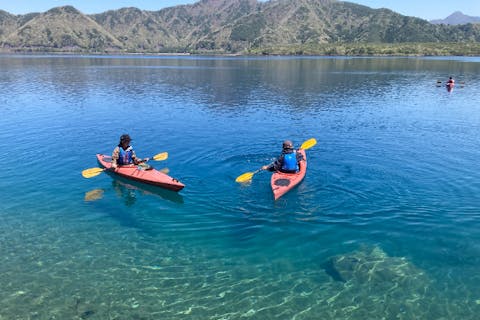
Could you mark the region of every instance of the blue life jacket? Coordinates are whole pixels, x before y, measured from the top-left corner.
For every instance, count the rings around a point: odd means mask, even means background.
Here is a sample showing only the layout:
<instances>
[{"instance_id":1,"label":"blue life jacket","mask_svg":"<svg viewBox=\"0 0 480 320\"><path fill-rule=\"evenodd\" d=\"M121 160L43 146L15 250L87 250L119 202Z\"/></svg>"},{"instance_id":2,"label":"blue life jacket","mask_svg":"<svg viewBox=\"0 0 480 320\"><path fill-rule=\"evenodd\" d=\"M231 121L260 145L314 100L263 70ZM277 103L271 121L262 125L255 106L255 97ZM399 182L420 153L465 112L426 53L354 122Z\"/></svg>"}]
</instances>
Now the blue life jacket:
<instances>
[{"instance_id":1,"label":"blue life jacket","mask_svg":"<svg viewBox=\"0 0 480 320\"><path fill-rule=\"evenodd\" d=\"M294 152L290 153L284 154L283 162L281 170L287 172L297 172L299 169L298 163L297 161L296 152Z\"/></svg>"},{"instance_id":2,"label":"blue life jacket","mask_svg":"<svg viewBox=\"0 0 480 320\"><path fill-rule=\"evenodd\" d=\"M119 155L118 164L121 165L125 165L132 164L133 162L132 153L133 155L133 149L130 145L125 151L120 145L119 148Z\"/></svg>"}]
</instances>

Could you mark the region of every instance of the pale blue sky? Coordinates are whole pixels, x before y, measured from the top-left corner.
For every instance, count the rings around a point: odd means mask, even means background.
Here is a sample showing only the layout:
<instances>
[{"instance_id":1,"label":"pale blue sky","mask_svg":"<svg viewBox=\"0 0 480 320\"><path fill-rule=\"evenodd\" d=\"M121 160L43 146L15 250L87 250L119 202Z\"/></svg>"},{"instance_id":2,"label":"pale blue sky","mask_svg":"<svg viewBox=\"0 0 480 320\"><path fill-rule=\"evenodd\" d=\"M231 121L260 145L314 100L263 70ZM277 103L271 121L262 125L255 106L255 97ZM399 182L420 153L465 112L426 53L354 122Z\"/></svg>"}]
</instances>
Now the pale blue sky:
<instances>
[{"instance_id":1,"label":"pale blue sky","mask_svg":"<svg viewBox=\"0 0 480 320\"><path fill-rule=\"evenodd\" d=\"M167 7L183 4L191 4L197 2L196 0L91 0L0 0L0 9L13 14L23 14L33 12L44 12L54 7L66 5L71 5L86 14L99 13L113 9L118 9L124 7L136 7L143 10L155 11ZM405 15L414 16L429 20L442 18L446 17L455 11L461 11L465 14L473 16L480 16L480 0L457 0L453 1L435 0L353 0L353 2L365 5L374 8L379 8L384 7Z\"/></svg>"}]
</instances>

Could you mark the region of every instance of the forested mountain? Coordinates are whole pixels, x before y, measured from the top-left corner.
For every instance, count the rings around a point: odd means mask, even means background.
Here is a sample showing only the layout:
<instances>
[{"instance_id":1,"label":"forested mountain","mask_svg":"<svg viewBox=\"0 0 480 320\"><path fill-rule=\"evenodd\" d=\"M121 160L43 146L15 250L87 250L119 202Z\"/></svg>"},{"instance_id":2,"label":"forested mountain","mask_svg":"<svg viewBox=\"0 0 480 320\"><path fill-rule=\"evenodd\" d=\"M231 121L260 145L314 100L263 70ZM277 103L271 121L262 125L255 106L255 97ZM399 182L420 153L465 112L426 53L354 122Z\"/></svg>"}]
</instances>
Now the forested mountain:
<instances>
[{"instance_id":1,"label":"forested mountain","mask_svg":"<svg viewBox=\"0 0 480 320\"><path fill-rule=\"evenodd\" d=\"M472 24L453 26L435 25L418 18L404 16L387 9L374 9L353 3L334 0L273 0L262 2L255 0L202 0L194 4L177 6L155 11L145 11L134 8L125 8L87 16L71 6L54 8L46 12L23 15L12 15L0 9L0 50L5 51L144 52L152 53L169 52L213 52L222 53L267 52L273 48L288 47L304 48L309 46L346 45L421 43L455 43L475 45L480 41L480 25Z\"/></svg>"}]
</instances>

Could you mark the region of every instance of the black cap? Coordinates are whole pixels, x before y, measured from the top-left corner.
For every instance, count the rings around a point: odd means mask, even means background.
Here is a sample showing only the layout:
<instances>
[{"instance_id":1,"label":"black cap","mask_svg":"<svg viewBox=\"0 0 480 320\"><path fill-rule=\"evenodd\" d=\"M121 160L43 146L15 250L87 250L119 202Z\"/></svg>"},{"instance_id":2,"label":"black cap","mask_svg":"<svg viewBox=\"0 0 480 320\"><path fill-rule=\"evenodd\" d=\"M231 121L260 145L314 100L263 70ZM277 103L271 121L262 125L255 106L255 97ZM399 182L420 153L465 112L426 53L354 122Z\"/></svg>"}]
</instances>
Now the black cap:
<instances>
[{"instance_id":1,"label":"black cap","mask_svg":"<svg viewBox=\"0 0 480 320\"><path fill-rule=\"evenodd\" d=\"M285 140L283 143L283 149L287 150L292 149L293 149L293 145L292 141L288 140Z\"/></svg>"},{"instance_id":2,"label":"black cap","mask_svg":"<svg viewBox=\"0 0 480 320\"><path fill-rule=\"evenodd\" d=\"M121 144L123 142L129 141L128 142L132 140L128 134L123 134L124 135L121 135L120 140Z\"/></svg>"}]
</instances>

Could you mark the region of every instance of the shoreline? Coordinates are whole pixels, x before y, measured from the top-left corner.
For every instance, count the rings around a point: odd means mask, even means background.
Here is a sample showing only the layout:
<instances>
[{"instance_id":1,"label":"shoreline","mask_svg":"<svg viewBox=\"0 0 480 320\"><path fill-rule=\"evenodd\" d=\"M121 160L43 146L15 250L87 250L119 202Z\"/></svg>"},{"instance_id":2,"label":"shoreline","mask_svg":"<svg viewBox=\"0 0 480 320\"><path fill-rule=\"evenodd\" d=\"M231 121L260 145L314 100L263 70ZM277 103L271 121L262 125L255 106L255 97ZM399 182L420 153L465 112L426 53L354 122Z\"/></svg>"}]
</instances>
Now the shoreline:
<instances>
[{"instance_id":1,"label":"shoreline","mask_svg":"<svg viewBox=\"0 0 480 320\"><path fill-rule=\"evenodd\" d=\"M310 53L308 54L281 53L263 54L241 53L232 54L222 53L143 53L103 52L38 52L4 52L0 51L0 56L18 55L33 56L127 56L140 56L163 57L176 57L174 56L183 57L208 56L221 57L336 57L353 58L357 57L376 58L423 58L462 57L471 58L480 57L480 53L476 54L460 55L445 54L439 55L415 54L365 54L331 55Z\"/></svg>"}]
</instances>

